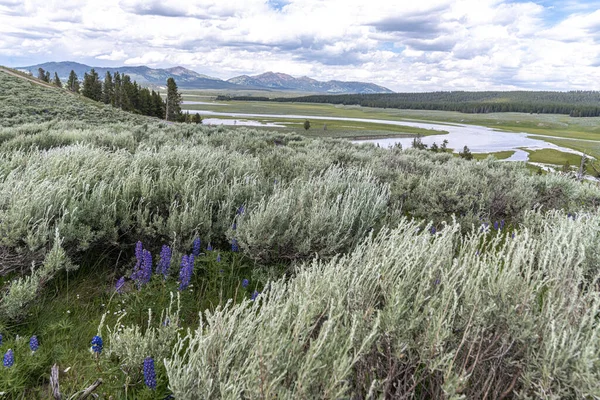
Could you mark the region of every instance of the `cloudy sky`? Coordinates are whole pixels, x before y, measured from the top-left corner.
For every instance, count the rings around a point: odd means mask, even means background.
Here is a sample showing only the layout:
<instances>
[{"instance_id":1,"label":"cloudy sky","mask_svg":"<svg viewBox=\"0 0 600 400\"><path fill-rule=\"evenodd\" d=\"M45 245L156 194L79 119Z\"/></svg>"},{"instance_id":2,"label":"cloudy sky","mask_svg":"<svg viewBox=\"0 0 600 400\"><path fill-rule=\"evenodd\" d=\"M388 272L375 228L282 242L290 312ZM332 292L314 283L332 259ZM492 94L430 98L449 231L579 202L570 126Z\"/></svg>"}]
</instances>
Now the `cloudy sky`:
<instances>
[{"instance_id":1,"label":"cloudy sky","mask_svg":"<svg viewBox=\"0 0 600 400\"><path fill-rule=\"evenodd\" d=\"M323 80L333 79L369 81L400 91L515 89L545 89L552 90L591 89L600 90L600 0L245 0L88 0L0 0L0 65L22 66L51 61L75 61L95 66L146 65L154 67L184 66L201 73L222 78L273 71Z\"/></svg>"}]
</instances>

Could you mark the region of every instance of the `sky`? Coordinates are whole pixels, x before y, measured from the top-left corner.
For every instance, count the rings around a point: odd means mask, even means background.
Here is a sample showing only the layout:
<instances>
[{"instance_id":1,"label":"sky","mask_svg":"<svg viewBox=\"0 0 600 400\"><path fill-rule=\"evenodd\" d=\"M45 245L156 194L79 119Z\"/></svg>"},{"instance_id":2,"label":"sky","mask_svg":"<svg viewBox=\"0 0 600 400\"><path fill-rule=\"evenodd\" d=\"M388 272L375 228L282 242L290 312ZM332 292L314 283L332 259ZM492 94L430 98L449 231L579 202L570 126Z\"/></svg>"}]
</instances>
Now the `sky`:
<instances>
[{"instance_id":1,"label":"sky","mask_svg":"<svg viewBox=\"0 0 600 400\"><path fill-rule=\"evenodd\" d=\"M253 75L271 71L323 80L368 81L399 91L478 90L600 90L600 0L367 0L88 0L0 0L0 64L14 67L31 65L51 61L75 61L94 66L146 65L157 68L182 66L203 74L225 79L244 74Z\"/></svg>"}]
</instances>

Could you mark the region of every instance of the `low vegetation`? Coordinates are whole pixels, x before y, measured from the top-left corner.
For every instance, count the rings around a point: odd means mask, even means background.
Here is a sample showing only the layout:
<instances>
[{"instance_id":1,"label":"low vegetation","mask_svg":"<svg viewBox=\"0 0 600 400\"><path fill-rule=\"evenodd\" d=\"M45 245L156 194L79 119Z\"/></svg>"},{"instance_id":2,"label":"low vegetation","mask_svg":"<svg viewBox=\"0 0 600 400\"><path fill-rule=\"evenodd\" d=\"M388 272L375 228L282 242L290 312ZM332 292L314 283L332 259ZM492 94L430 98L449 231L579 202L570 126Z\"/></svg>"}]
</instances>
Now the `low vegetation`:
<instances>
[{"instance_id":1,"label":"low vegetation","mask_svg":"<svg viewBox=\"0 0 600 400\"><path fill-rule=\"evenodd\" d=\"M88 102L62 91L36 87L0 73L0 98L10 91L14 103L1 102L0 155L0 256L2 295L0 302L0 350L5 356L0 391L13 398L51 398L50 368L56 363L62 398L76 397L100 378L102 383L92 390L101 398L284 398L591 398L599 396L598 320L600 188L555 174L533 175L520 164L495 160L470 161L442 152L357 145L341 139L314 139L292 134L189 124L172 124ZM46 99L48 104L26 104L32 98ZM32 112L36 106L51 109L51 114ZM76 109L82 109L82 120L72 121Z\"/></svg>"}]
</instances>

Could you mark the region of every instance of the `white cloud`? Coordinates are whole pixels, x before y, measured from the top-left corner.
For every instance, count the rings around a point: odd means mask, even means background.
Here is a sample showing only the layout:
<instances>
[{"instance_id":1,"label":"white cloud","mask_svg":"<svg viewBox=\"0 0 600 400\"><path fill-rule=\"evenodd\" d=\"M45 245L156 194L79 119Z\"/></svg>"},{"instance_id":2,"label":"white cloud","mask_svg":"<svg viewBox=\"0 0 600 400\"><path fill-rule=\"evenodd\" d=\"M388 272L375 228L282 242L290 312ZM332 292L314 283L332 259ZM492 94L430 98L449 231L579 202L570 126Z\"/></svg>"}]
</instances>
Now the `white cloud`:
<instances>
[{"instance_id":1,"label":"white cloud","mask_svg":"<svg viewBox=\"0 0 600 400\"><path fill-rule=\"evenodd\" d=\"M122 50L113 50L110 54L106 54L98 56L96 56L97 59L115 61L123 60L123 59L127 58L127 54Z\"/></svg>"},{"instance_id":2,"label":"white cloud","mask_svg":"<svg viewBox=\"0 0 600 400\"><path fill-rule=\"evenodd\" d=\"M227 78L240 74L255 74L271 70L321 79L366 80L398 90L504 89L517 88L574 89L600 89L600 71L594 66L600 64L600 11L586 0L558 2L515 2L511 0L422 0L414 2L391 2L387 0L289 0L276 2L265 0L98 0L24 1L0 0L0 64L19 65L48 61L71 60L92 63L99 60L110 65L184 66L205 74Z\"/></svg>"}]
</instances>

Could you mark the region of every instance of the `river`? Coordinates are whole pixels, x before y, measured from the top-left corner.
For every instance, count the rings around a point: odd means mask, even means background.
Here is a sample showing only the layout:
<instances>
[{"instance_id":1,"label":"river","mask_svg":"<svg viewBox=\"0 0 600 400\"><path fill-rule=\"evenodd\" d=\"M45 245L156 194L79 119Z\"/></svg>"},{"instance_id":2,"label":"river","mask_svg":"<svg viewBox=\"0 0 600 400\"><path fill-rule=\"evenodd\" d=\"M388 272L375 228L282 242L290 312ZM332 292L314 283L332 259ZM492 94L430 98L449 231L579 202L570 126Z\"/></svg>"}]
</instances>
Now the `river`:
<instances>
[{"instance_id":1,"label":"river","mask_svg":"<svg viewBox=\"0 0 600 400\"><path fill-rule=\"evenodd\" d=\"M575 150L563 147L538 139L529 138L531 134L499 131L484 126L453 124L439 124L427 122L402 121L324 116L298 115L281 115L263 114L218 112L202 110L188 110L200 113L204 116L212 116L242 118L298 119L351 121L401 126L408 126L426 129L447 131L449 134L425 136L421 138L422 142L430 146L434 143L441 145L443 140L448 140L448 147L457 152L461 151L466 144L472 153L490 153L504 151L516 151L507 161L528 161L528 153L520 148L535 150L547 148L579 155L583 154ZM384 139L370 139L357 141L353 143L374 143L384 147L389 147L399 143L405 148L411 147L413 138L386 138ZM235 120L237 125L256 125L256 121Z\"/></svg>"}]
</instances>

